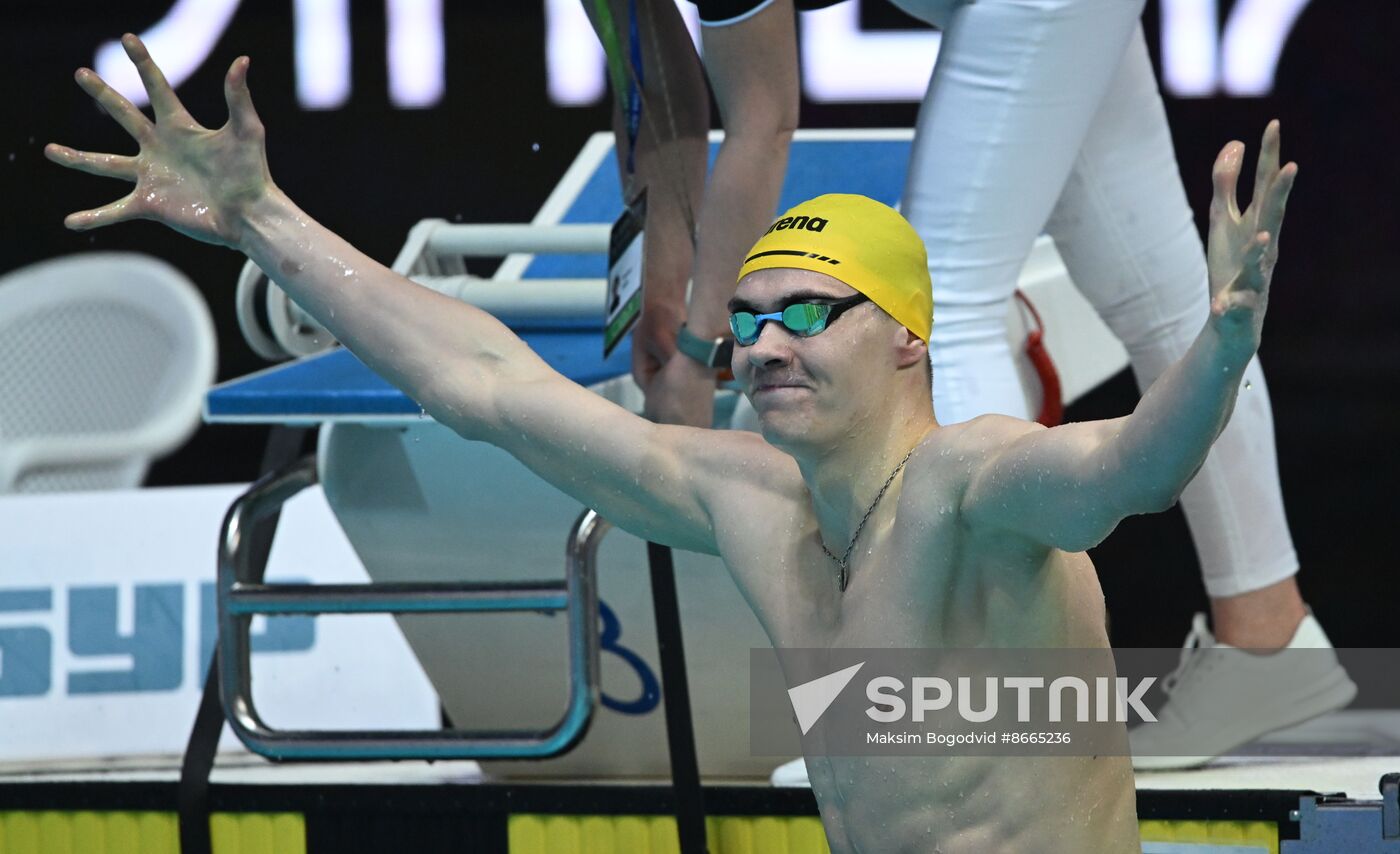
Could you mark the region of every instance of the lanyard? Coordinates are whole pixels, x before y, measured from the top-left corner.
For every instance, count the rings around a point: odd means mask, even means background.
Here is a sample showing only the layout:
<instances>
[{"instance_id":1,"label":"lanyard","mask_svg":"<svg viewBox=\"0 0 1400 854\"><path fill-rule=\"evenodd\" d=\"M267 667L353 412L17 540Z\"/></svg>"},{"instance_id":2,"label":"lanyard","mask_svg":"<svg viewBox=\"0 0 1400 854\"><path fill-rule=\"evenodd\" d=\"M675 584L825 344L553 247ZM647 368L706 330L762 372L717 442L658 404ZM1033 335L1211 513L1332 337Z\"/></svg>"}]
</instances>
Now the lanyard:
<instances>
[{"instance_id":1,"label":"lanyard","mask_svg":"<svg viewBox=\"0 0 1400 854\"><path fill-rule=\"evenodd\" d=\"M595 10L599 25L599 35L603 43L612 85L621 102L629 145L626 168L629 175L635 171L635 152L642 116L643 104L641 88L645 79L643 67L638 21L637 0L629 0L629 63L623 58L616 27L607 0L595 0Z\"/></svg>"},{"instance_id":2,"label":"lanyard","mask_svg":"<svg viewBox=\"0 0 1400 854\"><path fill-rule=\"evenodd\" d=\"M635 173L635 150L641 124L645 122L658 140L677 138L670 93L667 87L664 63L653 68L661 100L659 105L647 96L643 86L642 29L638 12L639 0L629 0L628 32L631 49L624 53L608 0L593 0L598 35L605 52L610 81L625 117L629 153L624 167L628 179ZM684 174L673 149L661 165L666 184L674 182L674 188L659 184L653 191L653 201L657 192L672 193L679 197L692 245L697 237L694 206L688 192ZM654 53L658 50L655 25L645 28ZM672 0L641 0L652 3L670 3ZM660 128L655 125L658 118L665 119L665 126Z\"/></svg>"}]
</instances>

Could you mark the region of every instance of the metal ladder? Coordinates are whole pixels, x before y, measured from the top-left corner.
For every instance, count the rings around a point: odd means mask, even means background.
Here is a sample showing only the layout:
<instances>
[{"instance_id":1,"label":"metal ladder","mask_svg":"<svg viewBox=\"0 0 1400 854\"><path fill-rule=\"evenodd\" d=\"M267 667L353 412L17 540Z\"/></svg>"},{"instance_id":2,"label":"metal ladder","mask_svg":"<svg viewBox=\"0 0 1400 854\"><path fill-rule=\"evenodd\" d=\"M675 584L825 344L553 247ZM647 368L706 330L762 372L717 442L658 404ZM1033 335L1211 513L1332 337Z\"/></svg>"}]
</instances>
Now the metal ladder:
<instances>
[{"instance_id":1,"label":"metal ladder","mask_svg":"<svg viewBox=\"0 0 1400 854\"><path fill-rule=\"evenodd\" d=\"M612 526L590 509L577 519L568 537L565 577L562 581L326 584L266 584L251 560L247 532L304 489L319 482L314 458L308 457L260 479L232 505L224 521L219 544L217 598L219 627L217 650L221 700L225 717L238 737L252 751L275 760L316 760L546 758L568 752L586 733L599 697L598 600L596 582L596 557L600 540ZM547 730L421 730L417 731L277 730L262 721L252 698L250 624L255 615L489 613L514 611L567 612L568 680L567 704L558 722Z\"/></svg>"}]
</instances>

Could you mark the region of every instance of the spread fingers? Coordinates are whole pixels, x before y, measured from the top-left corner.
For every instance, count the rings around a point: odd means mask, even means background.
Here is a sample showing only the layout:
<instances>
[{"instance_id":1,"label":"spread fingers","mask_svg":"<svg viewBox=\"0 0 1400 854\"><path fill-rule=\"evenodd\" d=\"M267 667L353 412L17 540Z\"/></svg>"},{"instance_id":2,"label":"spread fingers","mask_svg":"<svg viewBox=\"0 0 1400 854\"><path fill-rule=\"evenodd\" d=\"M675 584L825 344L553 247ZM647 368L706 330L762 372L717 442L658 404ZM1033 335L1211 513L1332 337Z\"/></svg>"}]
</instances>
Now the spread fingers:
<instances>
[{"instance_id":1,"label":"spread fingers","mask_svg":"<svg viewBox=\"0 0 1400 854\"><path fill-rule=\"evenodd\" d=\"M150 120L126 98L105 82L92 69L82 68L75 73L75 78L81 88L95 100L103 110L113 117L124 130L140 143L149 138L153 126Z\"/></svg>"},{"instance_id":2,"label":"spread fingers","mask_svg":"<svg viewBox=\"0 0 1400 854\"><path fill-rule=\"evenodd\" d=\"M128 156L80 151L58 144L48 144L44 150L45 156L50 160L63 166L94 175L135 181L137 177L137 158Z\"/></svg>"}]
</instances>

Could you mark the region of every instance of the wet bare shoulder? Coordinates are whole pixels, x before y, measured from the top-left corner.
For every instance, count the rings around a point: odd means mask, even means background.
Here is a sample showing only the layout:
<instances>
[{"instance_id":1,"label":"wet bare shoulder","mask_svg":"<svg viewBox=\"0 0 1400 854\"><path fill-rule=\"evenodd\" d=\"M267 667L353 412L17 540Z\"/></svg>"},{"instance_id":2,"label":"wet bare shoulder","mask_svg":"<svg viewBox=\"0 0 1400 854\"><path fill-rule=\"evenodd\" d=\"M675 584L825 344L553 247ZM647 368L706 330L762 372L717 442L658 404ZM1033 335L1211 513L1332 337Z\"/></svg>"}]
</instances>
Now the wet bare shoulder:
<instances>
[{"instance_id":1,"label":"wet bare shoulder","mask_svg":"<svg viewBox=\"0 0 1400 854\"><path fill-rule=\"evenodd\" d=\"M1019 437L1046 428L1036 423L1001 415L983 415L965 422L939 427L926 436L908 463L904 494L911 502L930 500L942 503L951 502L956 507L978 467Z\"/></svg>"}]
</instances>

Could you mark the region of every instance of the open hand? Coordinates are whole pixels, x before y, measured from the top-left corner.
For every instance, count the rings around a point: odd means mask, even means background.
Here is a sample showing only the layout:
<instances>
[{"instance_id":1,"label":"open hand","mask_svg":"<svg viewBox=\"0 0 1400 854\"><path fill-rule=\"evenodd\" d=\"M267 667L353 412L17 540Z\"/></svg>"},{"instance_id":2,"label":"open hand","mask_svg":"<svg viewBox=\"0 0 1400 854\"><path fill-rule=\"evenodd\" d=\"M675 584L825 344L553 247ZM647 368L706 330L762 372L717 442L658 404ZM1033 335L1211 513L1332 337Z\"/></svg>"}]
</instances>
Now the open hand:
<instances>
[{"instance_id":1,"label":"open hand","mask_svg":"<svg viewBox=\"0 0 1400 854\"><path fill-rule=\"evenodd\" d=\"M136 156L84 152L54 143L45 146L45 156L60 165L101 176L119 178L136 183L134 189L123 198L99 208L71 214L64 221L68 228L81 231L134 219L152 219L201 241L233 247L240 244L243 212L275 188L266 163L263 127L254 110L246 81L250 59L241 56L233 62L225 78L225 95L229 110L228 122L216 131L203 127L189 115L138 37L126 33L121 42L138 71L153 108L154 122L88 68L79 69L75 76L79 85L138 142L140 149Z\"/></svg>"},{"instance_id":2,"label":"open hand","mask_svg":"<svg viewBox=\"0 0 1400 854\"><path fill-rule=\"evenodd\" d=\"M1271 278L1278 256L1278 242L1287 200L1298 170L1294 162L1279 168L1280 134L1279 122L1274 120L1265 128L1256 169L1254 191L1249 205L1242 213L1237 206L1236 191L1245 151L1244 144L1233 140L1222 149L1215 162L1213 172L1214 193L1210 209L1208 260L1212 320L1224 334L1253 349L1258 346Z\"/></svg>"}]
</instances>

